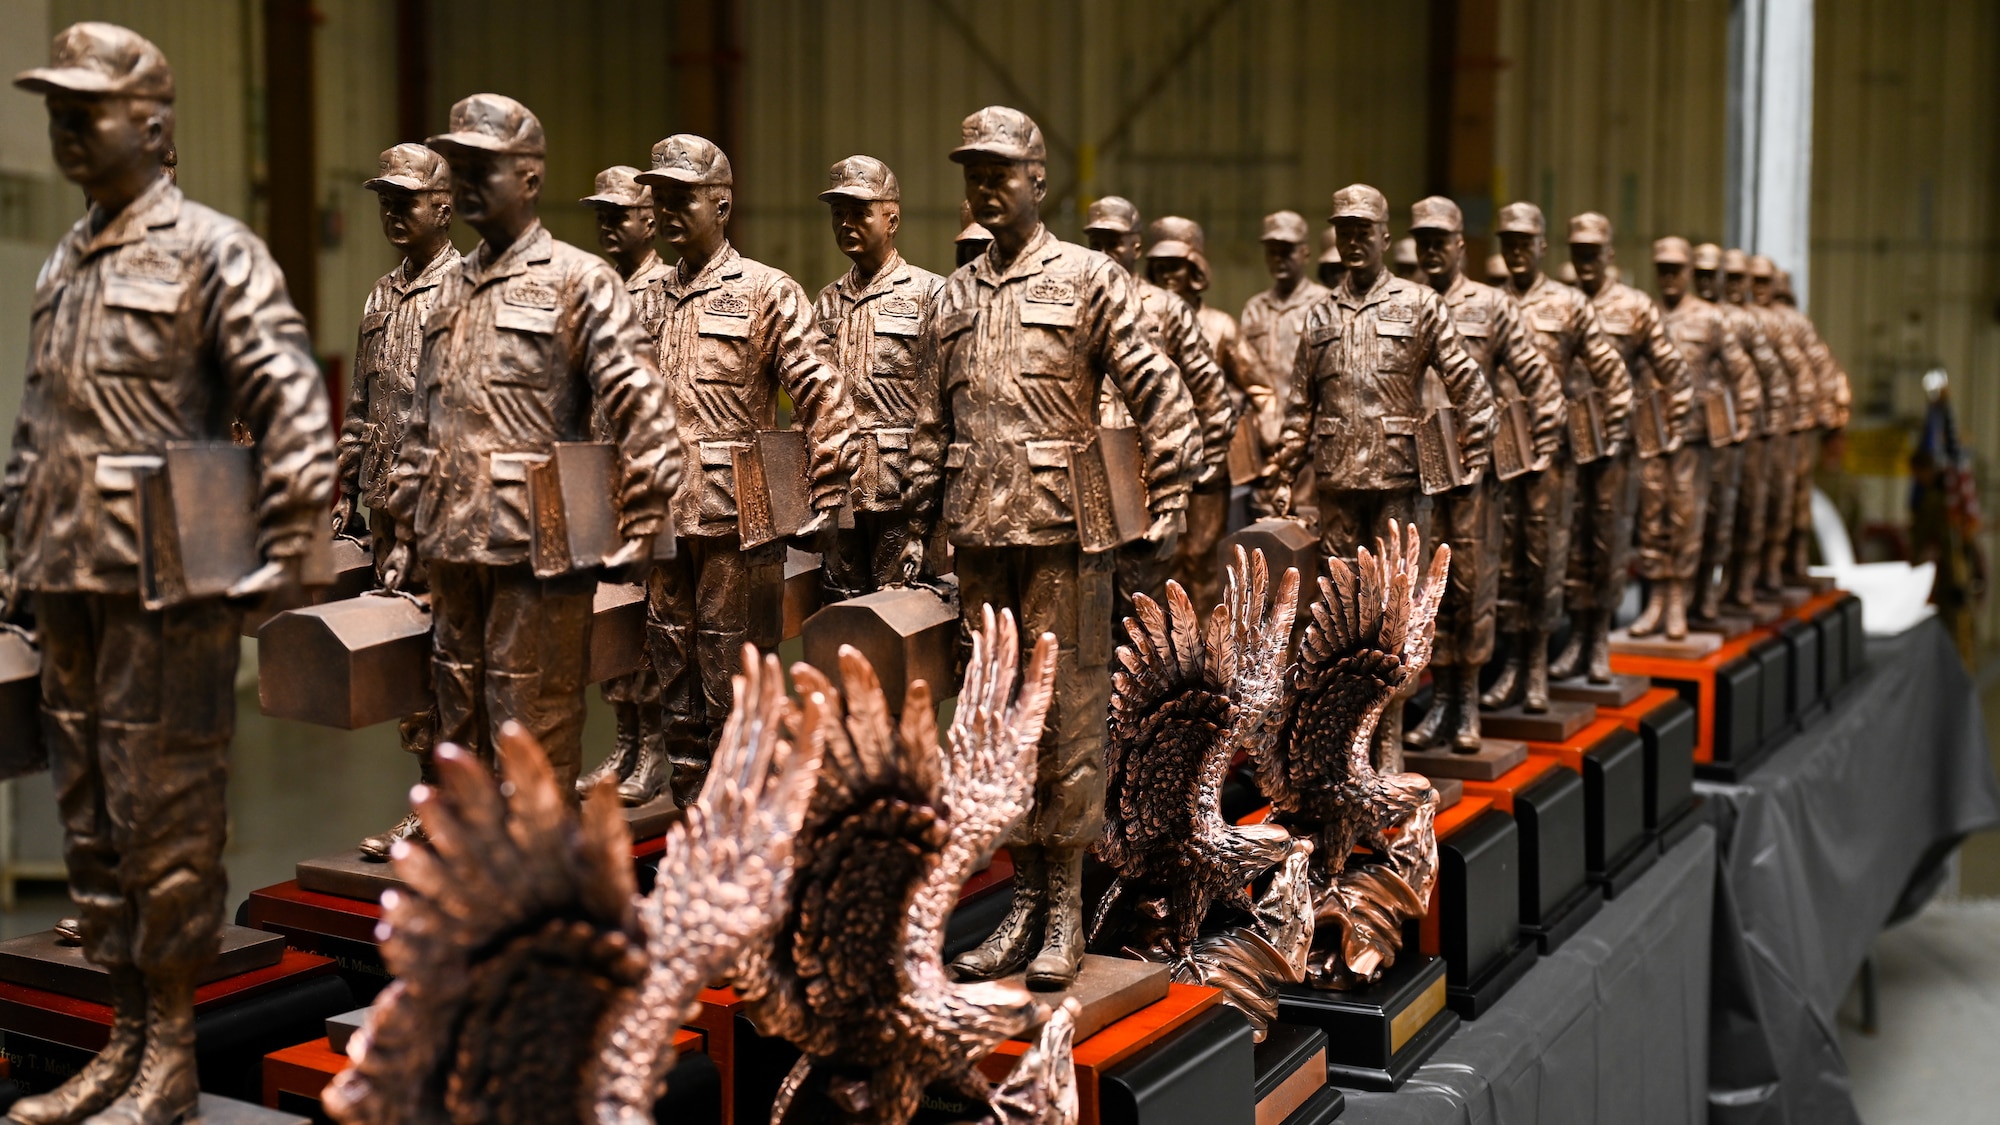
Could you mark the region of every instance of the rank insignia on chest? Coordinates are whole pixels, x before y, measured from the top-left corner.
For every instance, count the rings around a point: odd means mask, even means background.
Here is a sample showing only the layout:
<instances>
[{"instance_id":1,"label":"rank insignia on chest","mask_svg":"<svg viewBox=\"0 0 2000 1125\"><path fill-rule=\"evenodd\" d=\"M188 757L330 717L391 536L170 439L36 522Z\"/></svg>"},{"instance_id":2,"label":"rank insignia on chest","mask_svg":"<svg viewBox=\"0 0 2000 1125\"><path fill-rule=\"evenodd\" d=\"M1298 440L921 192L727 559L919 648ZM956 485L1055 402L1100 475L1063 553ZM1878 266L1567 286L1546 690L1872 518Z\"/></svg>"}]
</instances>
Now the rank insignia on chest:
<instances>
[{"instance_id":1,"label":"rank insignia on chest","mask_svg":"<svg viewBox=\"0 0 2000 1125\"><path fill-rule=\"evenodd\" d=\"M706 301L705 311L712 314L731 316L748 317L750 310L748 300L742 294L732 291L725 290L717 292Z\"/></svg>"},{"instance_id":2,"label":"rank insignia on chest","mask_svg":"<svg viewBox=\"0 0 2000 1125\"><path fill-rule=\"evenodd\" d=\"M181 271L181 262L176 256L153 246L140 245L121 254L116 261L114 268L121 275L148 280L161 281L174 281L179 279Z\"/></svg>"},{"instance_id":3,"label":"rank insignia on chest","mask_svg":"<svg viewBox=\"0 0 2000 1125\"><path fill-rule=\"evenodd\" d=\"M881 314L902 317L916 317L921 313L917 303L907 297L893 296L883 300L879 310Z\"/></svg>"},{"instance_id":4,"label":"rank insignia on chest","mask_svg":"<svg viewBox=\"0 0 2000 1125\"><path fill-rule=\"evenodd\" d=\"M507 303L529 308L552 309L556 308L556 291L547 284L531 280L521 280L510 285L503 296Z\"/></svg>"},{"instance_id":5,"label":"rank insignia on chest","mask_svg":"<svg viewBox=\"0 0 2000 1125\"><path fill-rule=\"evenodd\" d=\"M1410 306L1394 303L1386 303L1378 307L1376 315L1379 321L1399 323L1409 323L1415 320L1415 312Z\"/></svg>"},{"instance_id":6,"label":"rank insignia on chest","mask_svg":"<svg viewBox=\"0 0 2000 1125\"><path fill-rule=\"evenodd\" d=\"M1028 288L1027 300L1045 303L1069 304L1074 302L1076 294L1073 286L1063 281L1045 278L1036 281Z\"/></svg>"}]
</instances>

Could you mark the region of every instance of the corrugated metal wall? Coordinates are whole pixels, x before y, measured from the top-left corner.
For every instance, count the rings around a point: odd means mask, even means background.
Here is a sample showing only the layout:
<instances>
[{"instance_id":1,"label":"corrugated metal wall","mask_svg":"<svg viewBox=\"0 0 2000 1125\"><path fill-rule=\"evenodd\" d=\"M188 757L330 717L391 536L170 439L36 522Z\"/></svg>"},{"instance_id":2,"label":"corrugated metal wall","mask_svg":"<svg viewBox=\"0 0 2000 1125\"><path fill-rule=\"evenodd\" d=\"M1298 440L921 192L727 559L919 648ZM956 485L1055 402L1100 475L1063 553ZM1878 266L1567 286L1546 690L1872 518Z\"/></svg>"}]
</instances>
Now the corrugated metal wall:
<instances>
[{"instance_id":1,"label":"corrugated metal wall","mask_svg":"<svg viewBox=\"0 0 2000 1125\"><path fill-rule=\"evenodd\" d=\"M1050 144L1051 224L1064 237L1079 238L1079 203L1102 194L1127 194L1148 217L1180 212L1204 223L1216 276L1214 300L1232 310L1265 284L1255 236L1263 213L1288 206L1319 222L1331 190L1354 179L1375 182L1400 206L1420 195L1423 175L1425 5L1297 0L1119 0L1084 4L1036 0L992 7L953 0L753 0L745 5L745 141L738 162L747 249L795 271L811 289L844 270L816 196L830 162L856 152L879 156L896 168L904 190L904 253L932 269L948 267L962 191L959 170L947 160L961 117L984 104L1011 104L1035 114Z\"/></svg>"},{"instance_id":2,"label":"corrugated metal wall","mask_svg":"<svg viewBox=\"0 0 2000 1125\"><path fill-rule=\"evenodd\" d=\"M1523 199L1540 204L1549 219L1554 257L1559 257L1568 217L1591 209L1609 216L1628 281L1651 288L1650 241L1674 232L1698 241L1721 238L1723 225L1728 0L1512 0L1503 5L1495 201Z\"/></svg>"}]
</instances>

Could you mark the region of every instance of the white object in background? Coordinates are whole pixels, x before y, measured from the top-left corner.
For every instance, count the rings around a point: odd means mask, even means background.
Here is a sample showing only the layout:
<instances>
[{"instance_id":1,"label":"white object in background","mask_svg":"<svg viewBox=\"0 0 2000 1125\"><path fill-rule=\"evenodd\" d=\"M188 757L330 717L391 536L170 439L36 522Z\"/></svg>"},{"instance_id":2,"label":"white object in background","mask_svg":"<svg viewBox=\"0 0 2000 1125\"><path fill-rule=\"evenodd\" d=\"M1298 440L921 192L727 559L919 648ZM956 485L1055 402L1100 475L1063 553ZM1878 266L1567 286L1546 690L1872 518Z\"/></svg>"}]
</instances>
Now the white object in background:
<instances>
[{"instance_id":1,"label":"white object in background","mask_svg":"<svg viewBox=\"0 0 2000 1125\"><path fill-rule=\"evenodd\" d=\"M1812 575L1832 577L1838 587L1859 596L1863 603L1864 630L1868 635L1883 636L1899 634L1934 614L1935 608L1928 603L1935 577L1935 565L1927 562L1918 567L1902 561L1858 564L1850 539L1834 505L1824 493L1815 488L1811 500L1814 532L1822 556L1830 565L1811 567Z\"/></svg>"},{"instance_id":2,"label":"white object in background","mask_svg":"<svg viewBox=\"0 0 2000 1125\"><path fill-rule=\"evenodd\" d=\"M1821 490L1814 488L1811 494L1811 515L1813 530L1821 556L1829 567L1836 569L1855 566L1857 561L1851 540L1843 521L1831 500Z\"/></svg>"}]
</instances>

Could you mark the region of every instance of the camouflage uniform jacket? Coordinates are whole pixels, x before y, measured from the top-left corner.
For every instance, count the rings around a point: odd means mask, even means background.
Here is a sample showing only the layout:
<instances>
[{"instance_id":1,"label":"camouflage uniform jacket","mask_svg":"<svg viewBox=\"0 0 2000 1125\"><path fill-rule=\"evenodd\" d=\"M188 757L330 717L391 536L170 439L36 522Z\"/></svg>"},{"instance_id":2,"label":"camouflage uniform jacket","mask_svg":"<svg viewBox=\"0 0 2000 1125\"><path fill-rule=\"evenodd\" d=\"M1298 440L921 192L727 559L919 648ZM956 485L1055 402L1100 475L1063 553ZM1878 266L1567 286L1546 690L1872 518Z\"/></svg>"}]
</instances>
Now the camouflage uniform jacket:
<instances>
[{"instance_id":1,"label":"camouflage uniform jacket","mask_svg":"<svg viewBox=\"0 0 2000 1125\"><path fill-rule=\"evenodd\" d=\"M1246 303L1239 319L1243 344L1241 356L1246 368L1244 379L1245 386L1264 386L1270 389L1276 406L1268 413L1261 437L1267 447L1275 447L1281 435L1283 413L1291 393L1290 379L1308 311L1331 292L1312 279L1302 279L1288 297L1280 297L1274 288L1252 296Z\"/></svg>"},{"instance_id":2,"label":"camouflage uniform jacket","mask_svg":"<svg viewBox=\"0 0 2000 1125\"><path fill-rule=\"evenodd\" d=\"M1054 238L1044 226L1006 266L997 262L997 246L949 276L938 310L943 392L937 400L938 422L917 427L924 443L912 456L913 487L924 488L941 473L945 483L944 519L953 544L984 547L1055 545L1078 541L1069 460L1097 436L1100 385L1109 377L1137 421L1148 504L1155 515L1184 509L1200 446L1192 400L1172 365L1139 325L1129 274L1107 256Z\"/></svg>"},{"instance_id":3,"label":"camouflage uniform jacket","mask_svg":"<svg viewBox=\"0 0 2000 1125\"><path fill-rule=\"evenodd\" d=\"M859 456L853 409L840 370L825 361L815 346L811 309L801 286L781 270L745 258L726 243L693 278L684 278L679 266L665 279L666 310L659 340L660 368L673 391L683 449L694 458L674 500L675 528L680 535L717 537L736 533L738 516L733 452L753 441L758 431L775 429L781 389L791 397L795 419L807 433L811 505L818 512L840 507Z\"/></svg>"},{"instance_id":4,"label":"camouflage uniform jacket","mask_svg":"<svg viewBox=\"0 0 2000 1125\"><path fill-rule=\"evenodd\" d=\"M1419 485L1415 435L1424 409L1423 384L1426 368L1437 370L1453 409L1464 469L1475 474L1490 465L1494 399L1485 377L1460 340L1443 299L1428 286L1397 278L1384 268L1366 294L1356 295L1345 282L1309 312L1292 379L1294 389L1277 458L1277 482L1290 486L1312 453L1321 490L1398 490Z\"/></svg>"},{"instance_id":5,"label":"camouflage uniform jacket","mask_svg":"<svg viewBox=\"0 0 2000 1125\"><path fill-rule=\"evenodd\" d=\"M345 493L370 509L382 509L387 504L394 461L412 408L425 327L448 275L458 272L462 256L448 243L412 278L407 278L408 260L378 280L365 302L355 354L355 369L338 445L339 480Z\"/></svg>"},{"instance_id":6,"label":"camouflage uniform jacket","mask_svg":"<svg viewBox=\"0 0 2000 1125\"><path fill-rule=\"evenodd\" d=\"M1234 431L1236 412L1225 377L1193 310L1183 298L1141 277L1132 277L1132 292L1140 303L1139 320L1156 347L1175 365L1191 397L1201 431L1202 454L1196 473L1195 485L1210 484L1226 471L1228 447ZM1104 391L1104 423L1109 426L1131 426L1131 414L1108 384Z\"/></svg>"},{"instance_id":7,"label":"camouflage uniform jacket","mask_svg":"<svg viewBox=\"0 0 2000 1125\"><path fill-rule=\"evenodd\" d=\"M1725 313L1713 304L1690 292L1662 313L1665 327L1692 373L1694 408L1690 410L1682 433L1684 440L1709 445L1705 400L1712 395L1727 395L1733 399L1735 418L1734 441L1743 441L1754 433L1762 396L1756 366L1730 327Z\"/></svg>"},{"instance_id":8,"label":"camouflage uniform jacket","mask_svg":"<svg viewBox=\"0 0 2000 1125\"><path fill-rule=\"evenodd\" d=\"M1662 400L1669 451L1679 447L1687 430L1693 400L1693 377L1689 366L1666 332L1660 311L1648 295L1623 282L1608 279L1591 300L1603 330L1625 364L1636 394L1644 391L1649 381Z\"/></svg>"},{"instance_id":9,"label":"camouflage uniform jacket","mask_svg":"<svg viewBox=\"0 0 2000 1125\"><path fill-rule=\"evenodd\" d=\"M1530 418L1534 456L1541 458L1553 456L1562 446L1565 421L1563 386L1555 370L1527 335L1518 306L1504 290L1472 280L1461 273L1442 296L1463 345L1484 372L1498 406L1524 398Z\"/></svg>"},{"instance_id":10,"label":"camouflage uniform jacket","mask_svg":"<svg viewBox=\"0 0 2000 1125\"><path fill-rule=\"evenodd\" d=\"M1761 393L1754 413L1757 434L1768 435L1788 430L1786 422L1790 415L1790 387L1785 367L1765 329L1764 321L1741 305L1727 301L1717 304L1736 336L1739 344L1750 358L1759 378Z\"/></svg>"},{"instance_id":11,"label":"camouflage uniform jacket","mask_svg":"<svg viewBox=\"0 0 2000 1125\"><path fill-rule=\"evenodd\" d=\"M256 442L258 547L266 559L299 556L325 516L335 477L329 402L302 318L288 299L282 273L261 241L243 224L186 198L169 177L162 176L115 216L94 208L73 226L42 266L33 293L27 379L4 483L0 528L9 535L11 572L24 590L126 594L137 592L137 505L130 456L158 456L169 442L228 442L233 421L241 421Z\"/></svg>"},{"instance_id":12,"label":"camouflage uniform jacket","mask_svg":"<svg viewBox=\"0 0 2000 1125\"><path fill-rule=\"evenodd\" d=\"M1558 282L1543 273L1526 293L1515 294L1530 336L1563 381L1566 398L1578 399L1593 385L1602 398L1603 437L1609 450L1619 449L1627 435L1632 396L1630 372L1605 334L1590 301L1580 290Z\"/></svg>"},{"instance_id":13,"label":"camouflage uniform jacket","mask_svg":"<svg viewBox=\"0 0 2000 1125\"><path fill-rule=\"evenodd\" d=\"M814 309L819 345L827 361L839 371L854 411L854 426L862 439L859 462L851 482L851 500L857 511L929 513L935 508L932 496L921 496L909 487L909 459L921 403L940 394L937 360L936 309L945 279L892 254L873 277L863 282L853 269L820 291Z\"/></svg>"},{"instance_id":14,"label":"camouflage uniform jacket","mask_svg":"<svg viewBox=\"0 0 2000 1125\"><path fill-rule=\"evenodd\" d=\"M671 410L624 282L605 260L555 239L537 221L497 254L483 242L448 282L426 328L415 407L398 455L389 507L392 516L412 527L421 558L503 567L528 562L532 535L526 471L557 443L589 440L598 411L621 456L617 502L621 535L628 539L653 536L659 530L681 461Z\"/></svg>"}]
</instances>

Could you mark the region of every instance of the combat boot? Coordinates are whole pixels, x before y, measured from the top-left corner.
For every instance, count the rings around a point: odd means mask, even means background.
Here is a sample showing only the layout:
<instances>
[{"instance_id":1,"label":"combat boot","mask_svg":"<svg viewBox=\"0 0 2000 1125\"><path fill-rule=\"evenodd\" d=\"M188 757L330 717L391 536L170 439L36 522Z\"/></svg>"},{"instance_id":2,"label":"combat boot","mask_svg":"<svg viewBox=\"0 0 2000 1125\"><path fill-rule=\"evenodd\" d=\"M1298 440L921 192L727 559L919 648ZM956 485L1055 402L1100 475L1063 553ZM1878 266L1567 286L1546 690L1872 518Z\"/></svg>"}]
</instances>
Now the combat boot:
<instances>
[{"instance_id":1,"label":"combat boot","mask_svg":"<svg viewBox=\"0 0 2000 1125\"><path fill-rule=\"evenodd\" d=\"M1417 726L1406 731L1403 735L1405 745L1419 749L1441 744L1448 738L1446 717L1456 670L1450 666L1433 665L1433 695L1432 702Z\"/></svg>"},{"instance_id":2,"label":"combat boot","mask_svg":"<svg viewBox=\"0 0 2000 1125\"><path fill-rule=\"evenodd\" d=\"M1481 749L1483 743L1479 713L1478 668L1470 665L1458 667L1455 685L1454 700L1456 724L1452 737L1453 749L1459 752L1472 753Z\"/></svg>"},{"instance_id":3,"label":"combat boot","mask_svg":"<svg viewBox=\"0 0 2000 1125\"><path fill-rule=\"evenodd\" d=\"M642 733L639 705L625 701L614 706L615 728L613 749L600 765L576 781L576 792L579 797L586 796L602 780L607 778L620 785L622 797L624 780L632 775L637 760L641 753Z\"/></svg>"},{"instance_id":4,"label":"combat boot","mask_svg":"<svg viewBox=\"0 0 2000 1125\"><path fill-rule=\"evenodd\" d=\"M1717 621L1721 618L1722 583L1711 574L1697 580L1701 588L1699 597L1693 616L1700 621Z\"/></svg>"},{"instance_id":5,"label":"combat boot","mask_svg":"<svg viewBox=\"0 0 2000 1125\"><path fill-rule=\"evenodd\" d=\"M1667 583L1664 632L1667 640L1684 640L1689 631L1687 607L1691 582L1686 580L1672 580Z\"/></svg>"},{"instance_id":6,"label":"combat boot","mask_svg":"<svg viewBox=\"0 0 2000 1125\"><path fill-rule=\"evenodd\" d=\"M1529 713L1543 713L1548 710L1550 670L1547 649L1549 636L1539 632L1527 634L1528 650L1526 654L1525 683L1522 699L1523 710Z\"/></svg>"},{"instance_id":7,"label":"combat boot","mask_svg":"<svg viewBox=\"0 0 2000 1125\"><path fill-rule=\"evenodd\" d=\"M672 769L669 785L677 807L688 808L698 800L704 787L710 764L709 758L693 755L668 755Z\"/></svg>"},{"instance_id":8,"label":"combat boot","mask_svg":"<svg viewBox=\"0 0 2000 1125\"><path fill-rule=\"evenodd\" d=\"M1669 587L1676 585L1672 579L1650 582L1646 602L1640 614L1628 628L1629 635L1636 637L1650 636L1660 630L1665 612Z\"/></svg>"},{"instance_id":9,"label":"combat boot","mask_svg":"<svg viewBox=\"0 0 2000 1125\"><path fill-rule=\"evenodd\" d=\"M421 840L425 839L421 819L412 811L405 814L397 824L384 832L364 838L358 846L362 859L372 862L385 862L389 860L395 844L404 840ZM420 782L428 787L436 784L434 759L427 753L420 756Z\"/></svg>"},{"instance_id":10,"label":"combat boot","mask_svg":"<svg viewBox=\"0 0 2000 1125\"><path fill-rule=\"evenodd\" d=\"M146 984L149 996L145 1049L137 1073L124 1094L102 1112L85 1120L85 1125L174 1125L197 1116L199 1092L195 1053L195 1034L193 1004L194 972L148 973Z\"/></svg>"},{"instance_id":11,"label":"combat boot","mask_svg":"<svg viewBox=\"0 0 2000 1125\"><path fill-rule=\"evenodd\" d=\"M147 997L144 977L130 965L110 968L114 1019L106 1045L84 1068L53 1092L21 1098L8 1110L7 1121L22 1125L72 1125L112 1104L125 1093L137 1074L147 1043Z\"/></svg>"},{"instance_id":12,"label":"combat boot","mask_svg":"<svg viewBox=\"0 0 2000 1125\"><path fill-rule=\"evenodd\" d=\"M657 721L647 726L642 736L637 741L636 758L617 790L621 799L628 808L648 804L666 790L668 781L673 769L666 759L664 729ZM650 717L658 718L658 709L654 708Z\"/></svg>"},{"instance_id":13,"label":"combat boot","mask_svg":"<svg viewBox=\"0 0 2000 1125\"><path fill-rule=\"evenodd\" d=\"M1523 636L1517 636L1509 643L1509 652L1502 665L1501 671L1491 688L1478 697L1480 705L1490 709L1500 709L1511 705L1519 700L1522 679L1523 661L1520 647L1524 640Z\"/></svg>"},{"instance_id":14,"label":"combat boot","mask_svg":"<svg viewBox=\"0 0 2000 1125\"><path fill-rule=\"evenodd\" d=\"M1611 612L1606 609L1590 613L1588 623L1589 633L1586 639L1586 647L1589 654L1587 678L1589 682L1597 684L1610 684L1614 678L1610 662L1610 643L1609 639Z\"/></svg>"},{"instance_id":15,"label":"combat boot","mask_svg":"<svg viewBox=\"0 0 2000 1125\"><path fill-rule=\"evenodd\" d=\"M1587 653L1588 622L1593 611L1579 610L1571 613L1571 628L1563 648L1549 663L1548 674L1556 680L1566 680L1584 671Z\"/></svg>"},{"instance_id":16,"label":"combat boot","mask_svg":"<svg viewBox=\"0 0 2000 1125\"><path fill-rule=\"evenodd\" d=\"M1065 990L1076 980L1084 950L1081 919L1082 908L1081 847L1048 848L1045 858L1047 877L1047 925L1042 949L1028 966L1025 980L1030 989L1041 991Z\"/></svg>"},{"instance_id":17,"label":"combat boot","mask_svg":"<svg viewBox=\"0 0 2000 1125\"><path fill-rule=\"evenodd\" d=\"M1026 964L1041 933L1047 893L1047 874L1042 847L1025 845L1009 848L1014 868L1013 895L1009 910L995 931L978 946L954 959L948 967L958 980L985 980L1007 975Z\"/></svg>"}]
</instances>

